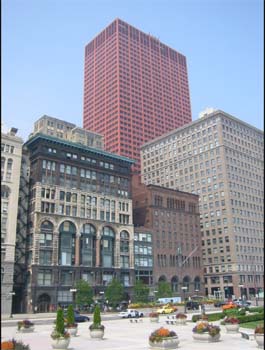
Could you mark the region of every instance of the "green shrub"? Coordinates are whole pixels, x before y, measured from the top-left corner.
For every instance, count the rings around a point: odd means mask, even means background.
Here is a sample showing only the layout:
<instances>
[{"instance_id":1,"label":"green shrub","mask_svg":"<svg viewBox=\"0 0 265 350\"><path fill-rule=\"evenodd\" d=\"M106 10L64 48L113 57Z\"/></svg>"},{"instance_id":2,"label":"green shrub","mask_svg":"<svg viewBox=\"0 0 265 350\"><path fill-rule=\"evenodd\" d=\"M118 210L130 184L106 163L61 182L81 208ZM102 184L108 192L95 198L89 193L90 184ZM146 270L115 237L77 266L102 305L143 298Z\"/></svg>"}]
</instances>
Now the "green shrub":
<instances>
[{"instance_id":1,"label":"green shrub","mask_svg":"<svg viewBox=\"0 0 265 350\"><path fill-rule=\"evenodd\" d=\"M56 325L55 329L58 334L64 335L65 331L64 324L64 318L63 311L60 307L57 311Z\"/></svg>"},{"instance_id":2,"label":"green shrub","mask_svg":"<svg viewBox=\"0 0 265 350\"><path fill-rule=\"evenodd\" d=\"M71 303L68 307L67 312L67 324L71 325L75 324L75 320L74 313L73 305Z\"/></svg>"},{"instance_id":3,"label":"green shrub","mask_svg":"<svg viewBox=\"0 0 265 350\"><path fill-rule=\"evenodd\" d=\"M97 304L94 311L93 319L93 323L96 327L97 326L101 325L101 321L100 308L98 304Z\"/></svg>"},{"instance_id":4,"label":"green shrub","mask_svg":"<svg viewBox=\"0 0 265 350\"><path fill-rule=\"evenodd\" d=\"M227 309L229 310L224 310L223 313L227 316L237 316L242 315L243 317L246 313L246 310L244 309Z\"/></svg>"},{"instance_id":5,"label":"green shrub","mask_svg":"<svg viewBox=\"0 0 265 350\"><path fill-rule=\"evenodd\" d=\"M207 318L208 316L208 321L211 322L219 320L225 317L225 314L222 312L218 312L220 313L216 313L206 314ZM192 320L193 322L197 322L197 321L202 319L202 315L198 314L199 315L194 315L192 316Z\"/></svg>"},{"instance_id":6,"label":"green shrub","mask_svg":"<svg viewBox=\"0 0 265 350\"><path fill-rule=\"evenodd\" d=\"M263 320L264 318L264 313L257 313L257 314L241 316L238 316L239 322L242 323L250 322L255 321Z\"/></svg>"},{"instance_id":7,"label":"green shrub","mask_svg":"<svg viewBox=\"0 0 265 350\"><path fill-rule=\"evenodd\" d=\"M248 311L251 313L257 313L255 312L260 313L264 312L264 308L262 307L254 307L252 308L248 308Z\"/></svg>"}]
</instances>

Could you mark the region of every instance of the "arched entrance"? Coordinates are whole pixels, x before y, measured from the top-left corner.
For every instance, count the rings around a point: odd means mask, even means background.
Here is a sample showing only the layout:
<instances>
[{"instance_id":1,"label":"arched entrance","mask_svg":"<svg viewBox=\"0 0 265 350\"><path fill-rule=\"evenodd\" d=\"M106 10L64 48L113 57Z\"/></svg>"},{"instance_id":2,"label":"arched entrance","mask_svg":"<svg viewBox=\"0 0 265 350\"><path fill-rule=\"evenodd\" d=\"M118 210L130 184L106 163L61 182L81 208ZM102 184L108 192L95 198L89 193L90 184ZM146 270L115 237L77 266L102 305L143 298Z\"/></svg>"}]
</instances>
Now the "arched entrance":
<instances>
[{"instance_id":1,"label":"arched entrance","mask_svg":"<svg viewBox=\"0 0 265 350\"><path fill-rule=\"evenodd\" d=\"M38 297L37 304L37 312L49 312L50 308L51 299L49 295L47 294L42 294Z\"/></svg>"}]
</instances>

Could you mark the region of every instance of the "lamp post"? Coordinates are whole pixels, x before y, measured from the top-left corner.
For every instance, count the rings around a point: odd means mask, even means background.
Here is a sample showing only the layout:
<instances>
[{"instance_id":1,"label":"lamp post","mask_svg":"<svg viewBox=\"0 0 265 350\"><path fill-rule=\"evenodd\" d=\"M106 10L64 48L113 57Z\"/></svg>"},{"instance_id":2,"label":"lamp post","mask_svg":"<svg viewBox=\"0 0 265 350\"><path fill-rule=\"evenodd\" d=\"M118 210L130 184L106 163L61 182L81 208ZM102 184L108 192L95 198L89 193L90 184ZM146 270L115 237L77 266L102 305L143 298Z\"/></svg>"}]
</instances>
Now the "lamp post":
<instances>
[{"instance_id":1,"label":"lamp post","mask_svg":"<svg viewBox=\"0 0 265 350\"><path fill-rule=\"evenodd\" d=\"M243 284L239 284L238 287L240 288L241 300L243 303L243 289L244 285Z\"/></svg>"},{"instance_id":2,"label":"lamp post","mask_svg":"<svg viewBox=\"0 0 265 350\"><path fill-rule=\"evenodd\" d=\"M72 288L71 287L70 292L73 293L73 299L72 297L73 302L73 306L75 310L75 294L77 291L77 289L76 288Z\"/></svg>"},{"instance_id":3,"label":"lamp post","mask_svg":"<svg viewBox=\"0 0 265 350\"><path fill-rule=\"evenodd\" d=\"M17 293L13 292L9 292L8 294L10 295L11 299L11 307L10 314L10 318L13 318L12 311L13 296Z\"/></svg>"},{"instance_id":4,"label":"lamp post","mask_svg":"<svg viewBox=\"0 0 265 350\"><path fill-rule=\"evenodd\" d=\"M187 286L182 286L181 288L183 292L184 296L184 313L186 313L187 312L186 307L186 298L185 297L187 289L188 289Z\"/></svg>"}]
</instances>

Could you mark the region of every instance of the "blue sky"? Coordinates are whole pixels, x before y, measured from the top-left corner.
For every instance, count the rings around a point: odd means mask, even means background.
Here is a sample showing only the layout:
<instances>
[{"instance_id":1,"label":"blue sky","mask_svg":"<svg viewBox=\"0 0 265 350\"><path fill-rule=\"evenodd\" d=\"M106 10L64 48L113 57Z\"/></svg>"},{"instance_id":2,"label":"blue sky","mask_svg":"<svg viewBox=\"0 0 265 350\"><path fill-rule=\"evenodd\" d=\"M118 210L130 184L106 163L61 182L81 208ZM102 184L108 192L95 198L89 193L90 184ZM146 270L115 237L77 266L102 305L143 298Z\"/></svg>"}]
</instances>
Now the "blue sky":
<instances>
[{"instance_id":1,"label":"blue sky","mask_svg":"<svg viewBox=\"0 0 265 350\"><path fill-rule=\"evenodd\" d=\"M208 107L218 108L263 130L264 101L263 96L264 85L263 26L263 0L2 0L2 121L5 129L13 126L19 129L19 135L26 140L33 127L33 122L45 114L69 121L82 127L84 46L117 17L145 32L157 37L164 43L175 49L187 57L190 92L193 120L197 119L199 112Z\"/></svg>"}]
</instances>

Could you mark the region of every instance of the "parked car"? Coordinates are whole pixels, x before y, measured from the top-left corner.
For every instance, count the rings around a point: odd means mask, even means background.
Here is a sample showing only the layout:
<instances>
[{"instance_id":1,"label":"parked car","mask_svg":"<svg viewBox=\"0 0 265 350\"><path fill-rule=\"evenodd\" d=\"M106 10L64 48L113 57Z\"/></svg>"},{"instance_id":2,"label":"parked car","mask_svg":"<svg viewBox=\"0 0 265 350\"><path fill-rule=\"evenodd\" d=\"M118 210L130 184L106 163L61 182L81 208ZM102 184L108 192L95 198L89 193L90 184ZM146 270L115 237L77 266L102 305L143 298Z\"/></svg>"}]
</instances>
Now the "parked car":
<instances>
[{"instance_id":1,"label":"parked car","mask_svg":"<svg viewBox=\"0 0 265 350\"><path fill-rule=\"evenodd\" d=\"M144 315L143 313L138 311L139 310L132 309L128 309L125 311L120 311L118 315L123 318L134 318L143 317Z\"/></svg>"},{"instance_id":2,"label":"parked car","mask_svg":"<svg viewBox=\"0 0 265 350\"><path fill-rule=\"evenodd\" d=\"M188 301L187 300L186 305L187 310L199 310L199 303L195 301Z\"/></svg>"},{"instance_id":3,"label":"parked car","mask_svg":"<svg viewBox=\"0 0 265 350\"><path fill-rule=\"evenodd\" d=\"M232 302L229 302L227 303L222 306L222 310L224 310L233 309L238 307L237 304L236 304Z\"/></svg>"},{"instance_id":4,"label":"parked car","mask_svg":"<svg viewBox=\"0 0 265 350\"><path fill-rule=\"evenodd\" d=\"M175 310L174 308L168 305L165 305L155 311L159 314L169 314L174 312Z\"/></svg>"},{"instance_id":5,"label":"parked car","mask_svg":"<svg viewBox=\"0 0 265 350\"><path fill-rule=\"evenodd\" d=\"M243 300L244 301L238 301L234 302L237 306L241 308L244 307L249 307L251 305L251 301L247 301Z\"/></svg>"},{"instance_id":6,"label":"parked car","mask_svg":"<svg viewBox=\"0 0 265 350\"><path fill-rule=\"evenodd\" d=\"M214 306L217 307L221 307L227 303L224 301L218 301L214 303Z\"/></svg>"},{"instance_id":7,"label":"parked car","mask_svg":"<svg viewBox=\"0 0 265 350\"><path fill-rule=\"evenodd\" d=\"M78 312L80 311L74 310L74 314L75 320L76 323L81 322L87 322L91 319L88 316L82 315ZM64 318L66 322L67 320L67 311L64 312Z\"/></svg>"}]
</instances>

